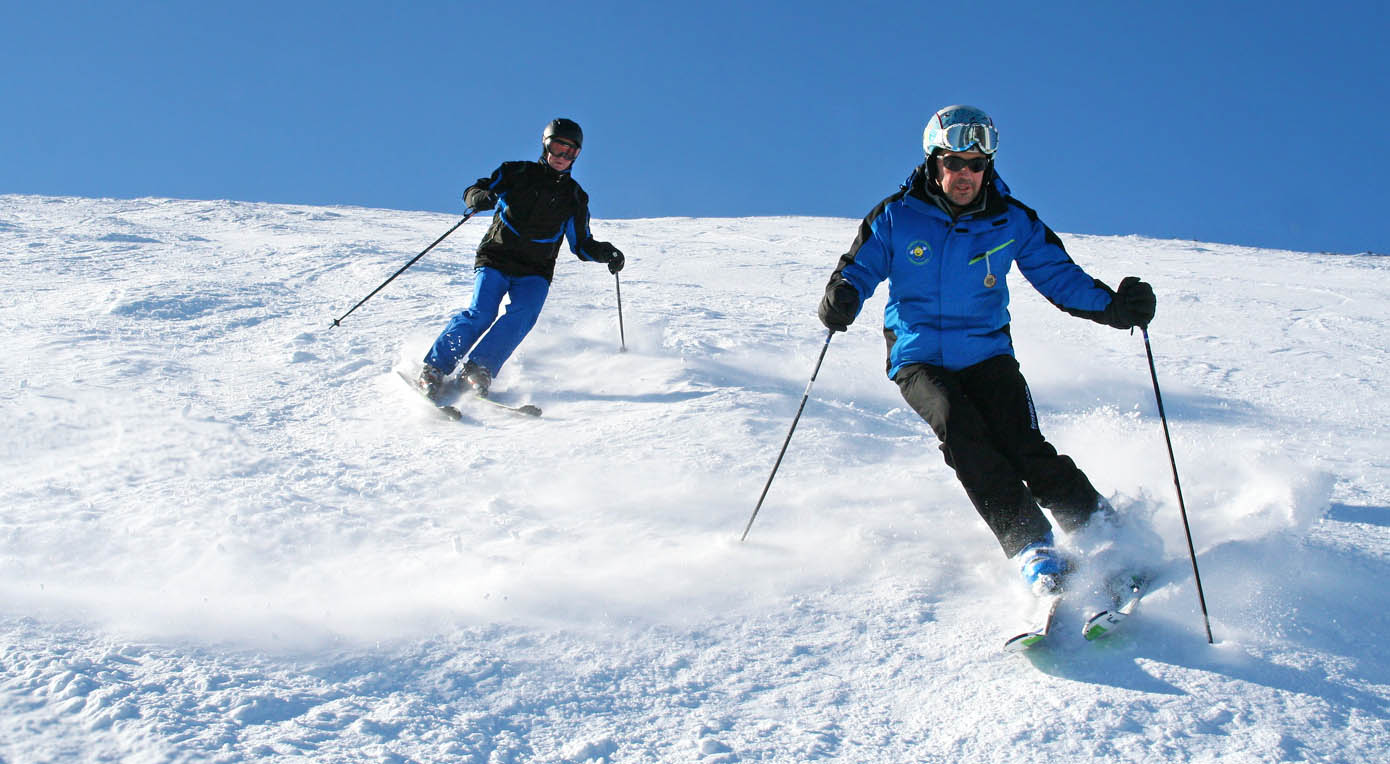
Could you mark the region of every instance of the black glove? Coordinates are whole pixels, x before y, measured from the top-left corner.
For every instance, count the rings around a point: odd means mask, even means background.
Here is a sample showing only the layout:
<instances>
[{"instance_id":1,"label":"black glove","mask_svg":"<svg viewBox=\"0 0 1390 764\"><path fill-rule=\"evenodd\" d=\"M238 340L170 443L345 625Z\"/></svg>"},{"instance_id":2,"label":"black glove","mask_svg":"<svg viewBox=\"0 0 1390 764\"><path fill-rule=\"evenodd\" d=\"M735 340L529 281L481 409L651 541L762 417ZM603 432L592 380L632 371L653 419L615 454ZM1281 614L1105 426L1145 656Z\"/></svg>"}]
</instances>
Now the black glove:
<instances>
[{"instance_id":1,"label":"black glove","mask_svg":"<svg viewBox=\"0 0 1390 764\"><path fill-rule=\"evenodd\" d=\"M1155 315L1156 299L1152 286L1133 275L1122 280L1109 305L1103 312L1104 323L1119 329L1130 329L1136 326L1146 328Z\"/></svg>"},{"instance_id":2,"label":"black glove","mask_svg":"<svg viewBox=\"0 0 1390 764\"><path fill-rule=\"evenodd\" d=\"M493 209L496 205L498 199L497 195L490 190L474 188L465 193L464 200L474 212L479 212Z\"/></svg>"},{"instance_id":3,"label":"black glove","mask_svg":"<svg viewBox=\"0 0 1390 764\"><path fill-rule=\"evenodd\" d=\"M619 250L613 249L610 257L607 261L608 269L612 274L616 274L623 269L625 262L625 257Z\"/></svg>"},{"instance_id":4,"label":"black glove","mask_svg":"<svg viewBox=\"0 0 1390 764\"><path fill-rule=\"evenodd\" d=\"M844 279L834 279L828 284L823 298L819 306L818 315L824 325L833 331L846 331L858 312L861 297L854 286Z\"/></svg>"}]
</instances>

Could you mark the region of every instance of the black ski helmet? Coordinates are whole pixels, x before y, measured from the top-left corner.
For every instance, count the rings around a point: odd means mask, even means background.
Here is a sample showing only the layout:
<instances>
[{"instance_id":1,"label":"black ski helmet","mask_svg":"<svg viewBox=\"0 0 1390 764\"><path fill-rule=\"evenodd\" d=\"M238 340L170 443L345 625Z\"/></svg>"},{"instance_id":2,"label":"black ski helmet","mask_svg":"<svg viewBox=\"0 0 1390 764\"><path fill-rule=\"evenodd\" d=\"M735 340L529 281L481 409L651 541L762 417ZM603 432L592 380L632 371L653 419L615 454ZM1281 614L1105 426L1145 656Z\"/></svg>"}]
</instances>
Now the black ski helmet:
<instances>
[{"instance_id":1,"label":"black ski helmet","mask_svg":"<svg viewBox=\"0 0 1390 764\"><path fill-rule=\"evenodd\" d=\"M567 118L558 118L551 121L543 131L543 148L547 150L551 138L560 138L570 142L582 148L583 138L583 131L577 123Z\"/></svg>"}]
</instances>

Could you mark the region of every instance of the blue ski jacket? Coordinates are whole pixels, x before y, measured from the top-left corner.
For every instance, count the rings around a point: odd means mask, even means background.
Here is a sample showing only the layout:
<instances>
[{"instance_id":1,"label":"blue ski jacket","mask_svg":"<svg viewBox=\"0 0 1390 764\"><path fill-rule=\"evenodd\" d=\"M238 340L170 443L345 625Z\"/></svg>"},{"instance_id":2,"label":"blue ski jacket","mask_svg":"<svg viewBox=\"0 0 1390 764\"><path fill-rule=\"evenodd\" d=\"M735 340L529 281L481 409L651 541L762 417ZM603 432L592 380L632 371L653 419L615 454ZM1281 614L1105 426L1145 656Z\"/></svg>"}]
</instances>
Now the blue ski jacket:
<instances>
[{"instance_id":1,"label":"blue ski jacket","mask_svg":"<svg viewBox=\"0 0 1390 764\"><path fill-rule=\"evenodd\" d=\"M884 279L889 281L889 295L884 314L884 333L889 349L887 372L892 379L903 366L920 362L957 371L998 355L1013 354L1009 325L1007 275L1015 265L1034 287L1053 304L1070 313L1103 323L1102 312L1110 303L1114 292L1074 264L1057 235L1041 222L1034 211L1012 197L1006 185L991 168L981 204L955 218L930 197L925 165L917 167L900 191L882 201L863 219L851 249L841 257L827 288L846 280L860 296L860 308Z\"/></svg>"}]
</instances>

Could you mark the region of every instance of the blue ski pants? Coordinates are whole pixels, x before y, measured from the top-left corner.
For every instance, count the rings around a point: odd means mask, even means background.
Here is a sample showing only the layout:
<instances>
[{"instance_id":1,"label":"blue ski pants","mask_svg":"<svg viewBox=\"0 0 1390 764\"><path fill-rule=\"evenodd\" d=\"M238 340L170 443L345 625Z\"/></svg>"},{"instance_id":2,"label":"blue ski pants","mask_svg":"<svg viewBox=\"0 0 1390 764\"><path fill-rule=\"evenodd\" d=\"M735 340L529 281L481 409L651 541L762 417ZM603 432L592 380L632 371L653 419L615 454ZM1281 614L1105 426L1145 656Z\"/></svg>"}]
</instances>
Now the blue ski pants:
<instances>
[{"instance_id":1,"label":"blue ski pants","mask_svg":"<svg viewBox=\"0 0 1390 764\"><path fill-rule=\"evenodd\" d=\"M475 286L470 307L452 318L423 360L446 374L452 373L459 361L472 349L469 360L485 368L494 377L535 324L548 294L550 282L542 276L510 276L494 268L484 267L475 270ZM497 317L503 296L509 297L505 312Z\"/></svg>"}]
</instances>

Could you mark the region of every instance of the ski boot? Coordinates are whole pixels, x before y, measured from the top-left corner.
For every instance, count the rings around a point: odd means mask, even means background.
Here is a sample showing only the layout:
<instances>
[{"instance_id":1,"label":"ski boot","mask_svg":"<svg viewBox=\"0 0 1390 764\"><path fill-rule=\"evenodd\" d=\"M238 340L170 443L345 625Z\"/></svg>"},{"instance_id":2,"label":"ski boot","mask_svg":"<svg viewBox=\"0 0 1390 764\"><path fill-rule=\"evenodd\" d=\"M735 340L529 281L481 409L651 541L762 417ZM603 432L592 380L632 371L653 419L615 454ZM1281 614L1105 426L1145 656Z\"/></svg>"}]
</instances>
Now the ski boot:
<instances>
[{"instance_id":1,"label":"ski boot","mask_svg":"<svg viewBox=\"0 0 1390 764\"><path fill-rule=\"evenodd\" d=\"M492 379L491 375L486 368L471 361L466 361L460 376L464 384L480 397L487 397Z\"/></svg>"},{"instance_id":2,"label":"ski boot","mask_svg":"<svg viewBox=\"0 0 1390 764\"><path fill-rule=\"evenodd\" d=\"M1028 545L1015 556L1014 560L1018 563L1020 571L1025 583L1033 594L1040 597L1060 593L1063 587L1063 579L1070 567L1066 559L1059 555L1055 547L1053 534L1049 532L1045 537Z\"/></svg>"},{"instance_id":3,"label":"ski boot","mask_svg":"<svg viewBox=\"0 0 1390 764\"><path fill-rule=\"evenodd\" d=\"M430 401L437 401L440 394L443 390L445 375L441 370L425 362L416 381L417 387Z\"/></svg>"}]
</instances>

